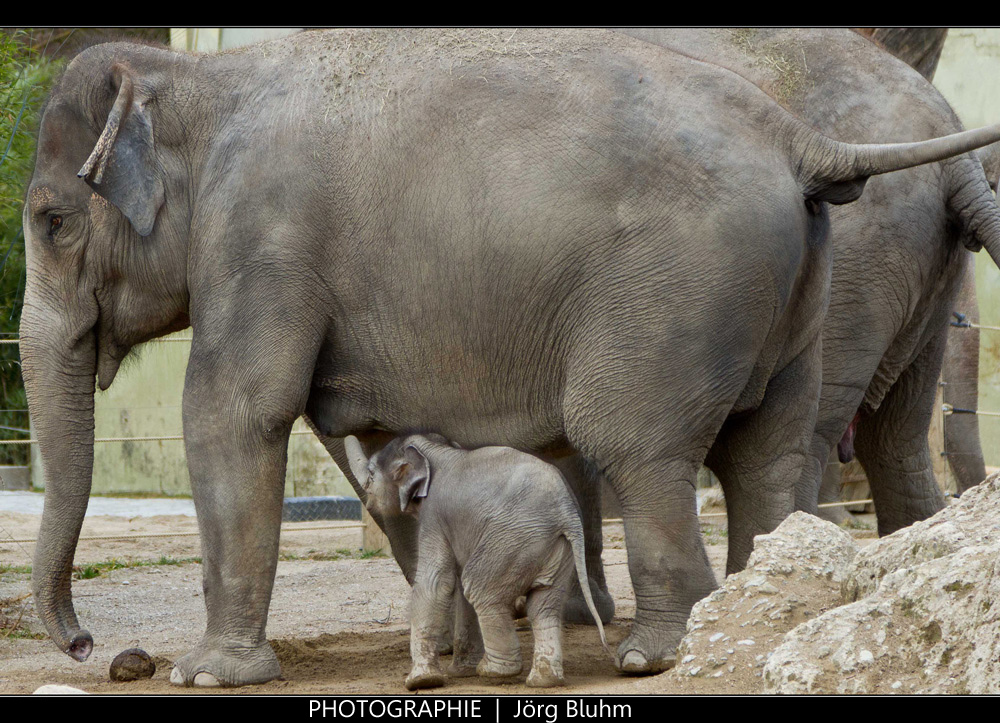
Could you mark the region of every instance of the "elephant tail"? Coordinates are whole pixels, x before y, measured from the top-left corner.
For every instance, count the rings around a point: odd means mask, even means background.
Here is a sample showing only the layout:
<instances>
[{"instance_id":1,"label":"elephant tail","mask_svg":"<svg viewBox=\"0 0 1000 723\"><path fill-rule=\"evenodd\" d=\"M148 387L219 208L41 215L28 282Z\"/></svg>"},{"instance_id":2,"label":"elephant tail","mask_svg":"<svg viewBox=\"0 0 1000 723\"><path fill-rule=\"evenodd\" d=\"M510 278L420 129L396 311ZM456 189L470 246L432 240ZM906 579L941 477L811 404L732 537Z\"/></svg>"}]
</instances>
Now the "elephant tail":
<instances>
[{"instance_id":1,"label":"elephant tail","mask_svg":"<svg viewBox=\"0 0 1000 723\"><path fill-rule=\"evenodd\" d=\"M1000 141L1000 124L953 134L921 142L881 144L852 144L835 141L799 122L793 136L793 156L798 158L797 173L806 198L836 204L849 203L859 198L869 177L951 158ZM975 156L969 156L970 162L976 161Z\"/></svg>"},{"instance_id":2,"label":"elephant tail","mask_svg":"<svg viewBox=\"0 0 1000 723\"><path fill-rule=\"evenodd\" d=\"M947 203L953 217L957 219L963 232L962 239L965 247L974 252L985 248L996 265L1000 268L1000 212L990 182L997 183L996 177L988 179L986 173L995 174L1000 171L995 164L980 159L984 157L968 156L956 160L947 166L951 191Z\"/></svg>"},{"instance_id":3,"label":"elephant tail","mask_svg":"<svg viewBox=\"0 0 1000 723\"><path fill-rule=\"evenodd\" d=\"M602 644L608 655L615 658L608 645L604 629L592 595L586 568L584 536L578 514L576 515L574 524L567 525L563 532L564 536L571 545L578 579L585 601L598 629Z\"/></svg>"}]
</instances>

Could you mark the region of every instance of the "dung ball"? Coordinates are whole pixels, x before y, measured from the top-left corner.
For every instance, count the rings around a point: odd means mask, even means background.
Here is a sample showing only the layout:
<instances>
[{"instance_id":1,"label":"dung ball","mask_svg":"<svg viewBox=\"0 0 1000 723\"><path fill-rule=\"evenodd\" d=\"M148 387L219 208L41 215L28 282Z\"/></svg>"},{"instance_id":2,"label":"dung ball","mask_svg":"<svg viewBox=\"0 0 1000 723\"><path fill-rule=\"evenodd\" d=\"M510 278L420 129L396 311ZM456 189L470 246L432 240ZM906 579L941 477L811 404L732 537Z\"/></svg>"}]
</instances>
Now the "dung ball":
<instances>
[{"instance_id":1,"label":"dung ball","mask_svg":"<svg viewBox=\"0 0 1000 723\"><path fill-rule=\"evenodd\" d=\"M119 653L112 662L110 668L110 680L118 682L131 681L150 678L155 674L156 666L152 659L147 652L139 648L132 648Z\"/></svg>"}]
</instances>

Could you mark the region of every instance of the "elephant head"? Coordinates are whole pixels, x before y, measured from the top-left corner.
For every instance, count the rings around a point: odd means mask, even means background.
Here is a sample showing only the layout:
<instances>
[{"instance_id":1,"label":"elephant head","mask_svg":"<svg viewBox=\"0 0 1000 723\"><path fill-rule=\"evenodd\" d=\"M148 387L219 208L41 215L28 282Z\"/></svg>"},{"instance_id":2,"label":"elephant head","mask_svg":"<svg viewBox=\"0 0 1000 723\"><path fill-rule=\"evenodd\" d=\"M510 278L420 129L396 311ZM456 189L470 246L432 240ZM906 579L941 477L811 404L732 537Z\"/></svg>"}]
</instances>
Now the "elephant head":
<instances>
[{"instance_id":1,"label":"elephant head","mask_svg":"<svg viewBox=\"0 0 1000 723\"><path fill-rule=\"evenodd\" d=\"M102 390L110 386L124 357L135 344L188 326L186 275L187 160L181 152L175 117L165 110L182 64L170 53L152 48L114 44L97 46L76 57L53 92L42 116L35 169L26 196L23 218L27 265L27 280L20 332L22 365L30 412L46 473L46 500L33 569L33 588L37 609L56 645L78 660L87 659L93 645L90 634L79 628L70 597L71 566L90 491L93 462L95 376Z\"/></svg>"},{"instance_id":2,"label":"elephant head","mask_svg":"<svg viewBox=\"0 0 1000 723\"><path fill-rule=\"evenodd\" d=\"M364 487L366 495L366 505L385 517L403 514L417 514L420 501L428 495L431 482L431 468L428 459L413 441L412 437L399 437L394 439L369 460L365 456L357 439L350 435L343 440L352 472Z\"/></svg>"}]
</instances>

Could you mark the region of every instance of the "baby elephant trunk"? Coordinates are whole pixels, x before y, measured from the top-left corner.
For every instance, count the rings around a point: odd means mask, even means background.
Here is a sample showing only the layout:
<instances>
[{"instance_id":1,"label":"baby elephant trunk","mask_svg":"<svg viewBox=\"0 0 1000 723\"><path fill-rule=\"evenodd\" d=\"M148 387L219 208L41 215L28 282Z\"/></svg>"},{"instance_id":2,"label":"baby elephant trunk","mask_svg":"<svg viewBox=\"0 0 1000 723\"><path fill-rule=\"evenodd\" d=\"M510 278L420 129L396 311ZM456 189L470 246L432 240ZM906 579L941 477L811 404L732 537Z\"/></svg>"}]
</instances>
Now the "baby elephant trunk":
<instances>
[{"instance_id":1,"label":"baby elephant trunk","mask_svg":"<svg viewBox=\"0 0 1000 723\"><path fill-rule=\"evenodd\" d=\"M570 543L572 550L579 583L586 603L597 626L602 644L609 656L615 657L608 646L602 622L593 599L586 569L585 550L583 532L577 520L577 524L568 527L563 534Z\"/></svg>"}]
</instances>

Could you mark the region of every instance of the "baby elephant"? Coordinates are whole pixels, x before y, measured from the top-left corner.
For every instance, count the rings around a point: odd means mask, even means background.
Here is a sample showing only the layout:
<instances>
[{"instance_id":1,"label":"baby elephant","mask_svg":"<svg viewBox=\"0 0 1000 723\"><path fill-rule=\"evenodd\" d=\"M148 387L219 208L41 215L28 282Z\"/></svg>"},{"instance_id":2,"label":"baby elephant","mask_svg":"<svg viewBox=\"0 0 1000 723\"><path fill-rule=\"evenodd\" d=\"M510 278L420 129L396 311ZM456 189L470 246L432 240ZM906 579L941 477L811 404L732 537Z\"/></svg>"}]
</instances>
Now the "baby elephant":
<instances>
[{"instance_id":1,"label":"baby elephant","mask_svg":"<svg viewBox=\"0 0 1000 723\"><path fill-rule=\"evenodd\" d=\"M419 514L420 523L417 572L411 595L411 654L413 666L405 684L409 690L441 686L445 680L438 659L438 642L448 625L452 599L456 604L453 661L448 674L459 676L511 677L522 671L520 646L513 619L514 602L523 595L534 636L534 655L527 684L536 688L563 684L561 641L562 611L575 568L585 599L599 629L602 645L608 650L603 628L591 596L585 568L583 531L578 507L558 469L530 455L503 446L471 450L459 449L439 435L413 435L396 438L368 461L355 437L345 438L345 447L353 472L366 490L367 506L383 515Z\"/></svg>"}]
</instances>

